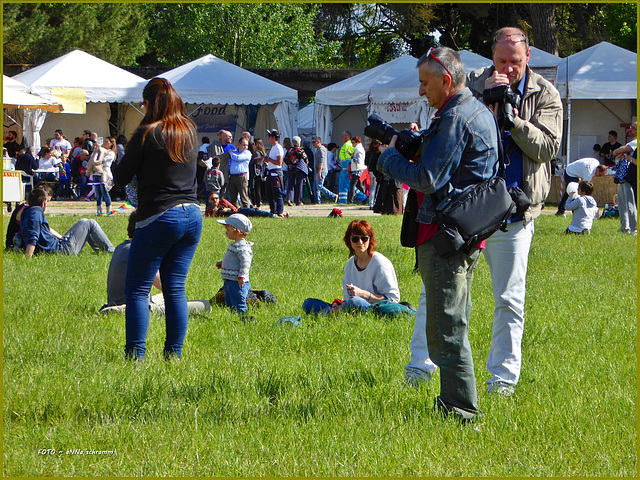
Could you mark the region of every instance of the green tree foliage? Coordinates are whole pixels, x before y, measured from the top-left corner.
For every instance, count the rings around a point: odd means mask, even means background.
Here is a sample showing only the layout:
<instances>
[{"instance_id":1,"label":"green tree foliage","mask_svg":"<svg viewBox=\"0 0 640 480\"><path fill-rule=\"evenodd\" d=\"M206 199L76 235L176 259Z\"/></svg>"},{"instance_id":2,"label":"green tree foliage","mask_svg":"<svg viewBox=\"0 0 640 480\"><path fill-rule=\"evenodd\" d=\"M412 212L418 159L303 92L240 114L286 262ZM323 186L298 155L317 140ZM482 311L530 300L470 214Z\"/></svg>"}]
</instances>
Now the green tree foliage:
<instances>
[{"instance_id":1,"label":"green tree foliage","mask_svg":"<svg viewBox=\"0 0 640 480\"><path fill-rule=\"evenodd\" d=\"M340 42L341 66L356 68L368 68L391 60L403 54L419 55L435 44L433 33L424 27L432 17L433 6L428 4L366 4L332 3L322 5L316 20L317 29L322 32L326 40Z\"/></svg>"},{"instance_id":2,"label":"green tree foliage","mask_svg":"<svg viewBox=\"0 0 640 480\"><path fill-rule=\"evenodd\" d=\"M611 4L604 12L605 24L610 42L629 50L637 52L637 15L638 3L622 3L620 4Z\"/></svg>"},{"instance_id":3,"label":"green tree foliage","mask_svg":"<svg viewBox=\"0 0 640 480\"><path fill-rule=\"evenodd\" d=\"M154 25L151 34L151 47L147 57L151 60L169 66L177 66L210 53L237 66L259 68L284 68L317 67L330 63L338 51L337 43L324 40L314 32L314 23L319 6L310 4L255 4L243 3L195 4L182 3L178 4L155 4Z\"/></svg>"},{"instance_id":4,"label":"green tree foliage","mask_svg":"<svg viewBox=\"0 0 640 480\"><path fill-rule=\"evenodd\" d=\"M137 57L145 52L149 29L148 6L143 4L117 3L3 3L3 50L5 63L17 63L40 64L67 53L74 49L80 49L111 63L125 65L134 64Z\"/></svg>"},{"instance_id":5,"label":"green tree foliage","mask_svg":"<svg viewBox=\"0 0 640 480\"><path fill-rule=\"evenodd\" d=\"M528 32L533 46L564 57L605 40L633 51L637 48L637 3L541 3L506 2L502 3L227 3L3 3L3 42L5 63L41 64L77 48L119 65L179 66L209 53L237 65L248 68L369 68L407 53L419 58L430 46L443 45L457 50L466 49L487 57L491 56L491 35L498 28L509 25L517 26Z\"/></svg>"},{"instance_id":6,"label":"green tree foliage","mask_svg":"<svg viewBox=\"0 0 640 480\"><path fill-rule=\"evenodd\" d=\"M635 52L637 48L637 26L636 22L637 4L633 3L605 4L583 4L561 4L557 5L556 22L559 33L559 50L561 56L567 56L603 41L607 41L614 44Z\"/></svg>"}]
</instances>

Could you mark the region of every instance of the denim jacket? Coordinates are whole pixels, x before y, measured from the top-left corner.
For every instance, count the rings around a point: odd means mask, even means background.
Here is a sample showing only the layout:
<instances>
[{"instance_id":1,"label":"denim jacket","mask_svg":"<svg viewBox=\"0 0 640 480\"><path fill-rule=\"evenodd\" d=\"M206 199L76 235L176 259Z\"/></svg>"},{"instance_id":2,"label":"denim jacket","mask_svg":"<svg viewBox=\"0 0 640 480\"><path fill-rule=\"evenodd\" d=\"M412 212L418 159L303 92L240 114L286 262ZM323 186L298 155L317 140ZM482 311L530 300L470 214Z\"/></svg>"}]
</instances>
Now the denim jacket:
<instances>
[{"instance_id":1,"label":"denim jacket","mask_svg":"<svg viewBox=\"0 0 640 480\"><path fill-rule=\"evenodd\" d=\"M493 115L481 102L475 99L467 87L450 98L439 115L433 118L429 128L424 133L420 161L414 163L407 160L394 148L388 148L380 156L377 167L380 172L402 182L425 195L417 215L417 221L421 223L434 223L436 206L444 207L450 199L470 186L494 177L498 172L498 128ZM435 194L438 204L434 204L431 194Z\"/></svg>"}]
</instances>

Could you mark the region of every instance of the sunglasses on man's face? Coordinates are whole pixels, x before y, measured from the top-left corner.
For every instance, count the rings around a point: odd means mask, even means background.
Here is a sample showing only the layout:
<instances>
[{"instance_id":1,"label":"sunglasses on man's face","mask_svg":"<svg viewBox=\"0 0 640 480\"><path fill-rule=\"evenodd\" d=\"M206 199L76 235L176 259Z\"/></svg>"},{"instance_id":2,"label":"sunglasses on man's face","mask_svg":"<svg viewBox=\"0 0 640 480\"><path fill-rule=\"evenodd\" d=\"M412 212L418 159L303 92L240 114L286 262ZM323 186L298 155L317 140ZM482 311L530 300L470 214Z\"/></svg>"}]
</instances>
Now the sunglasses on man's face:
<instances>
[{"instance_id":1,"label":"sunglasses on man's face","mask_svg":"<svg viewBox=\"0 0 640 480\"><path fill-rule=\"evenodd\" d=\"M354 235L352 236L351 237L351 242L354 243L359 243L361 240L363 244L364 243L368 242L370 238L369 236L362 236Z\"/></svg>"}]
</instances>

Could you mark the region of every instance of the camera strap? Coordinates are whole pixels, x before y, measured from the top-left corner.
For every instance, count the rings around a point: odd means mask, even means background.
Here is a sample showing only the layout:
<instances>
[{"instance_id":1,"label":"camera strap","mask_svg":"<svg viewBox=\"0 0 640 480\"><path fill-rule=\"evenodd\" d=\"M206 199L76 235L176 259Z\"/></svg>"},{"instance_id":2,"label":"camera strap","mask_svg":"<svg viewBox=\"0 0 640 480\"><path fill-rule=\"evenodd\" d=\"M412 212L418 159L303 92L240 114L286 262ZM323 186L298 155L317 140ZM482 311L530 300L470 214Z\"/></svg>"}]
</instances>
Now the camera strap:
<instances>
[{"instance_id":1,"label":"camera strap","mask_svg":"<svg viewBox=\"0 0 640 480\"><path fill-rule=\"evenodd\" d=\"M502 133L500 130L496 117L492 114L497 131L498 137L498 150L499 168L499 172L500 176L504 179L506 178L505 160L505 156L504 149L502 143Z\"/></svg>"},{"instance_id":2,"label":"camera strap","mask_svg":"<svg viewBox=\"0 0 640 480\"><path fill-rule=\"evenodd\" d=\"M498 137L498 151L499 171L499 175L502 179L506 181L506 169L504 160L505 156L504 149L502 143L502 138L501 131L496 118L493 114L491 116L493 117ZM445 188L440 190L431 194L432 201L434 206L436 206L450 194L444 192ZM453 190L453 187L449 181L445 187L450 187L446 189L449 192ZM488 180L483 181L487 182Z\"/></svg>"}]
</instances>

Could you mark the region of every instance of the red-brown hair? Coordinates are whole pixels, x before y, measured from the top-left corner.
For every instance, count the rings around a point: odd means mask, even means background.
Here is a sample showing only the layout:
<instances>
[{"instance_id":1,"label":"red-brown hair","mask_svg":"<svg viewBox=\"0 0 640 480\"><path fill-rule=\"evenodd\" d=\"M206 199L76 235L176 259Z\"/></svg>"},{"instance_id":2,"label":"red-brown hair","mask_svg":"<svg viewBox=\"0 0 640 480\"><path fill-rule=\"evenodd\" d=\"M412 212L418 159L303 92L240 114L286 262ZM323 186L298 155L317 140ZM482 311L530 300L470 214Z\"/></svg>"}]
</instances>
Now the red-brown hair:
<instances>
[{"instance_id":1,"label":"red-brown hair","mask_svg":"<svg viewBox=\"0 0 640 480\"><path fill-rule=\"evenodd\" d=\"M347 228L344 238L344 242L349 250L349 257L355 256L355 251L351 244L351 235L365 235L370 237L367 252L371 257L376 250L377 244L373 228L371 224L364 220L353 220Z\"/></svg>"},{"instance_id":2,"label":"red-brown hair","mask_svg":"<svg viewBox=\"0 0 640 480\"><path fill-rule=\"evenodd\" d=\"M145 115L141 122L139 127L146 127L143 136L143 144L147 134L158 126L160 126L167 150L172 160L178 163L188 163L195 144L195 134L197 129L195 123L187 117L184 103L178 93L166 79L157 77L149 81L143 91L143 98L147 103Z\"/></svg>"}]
</instances>

